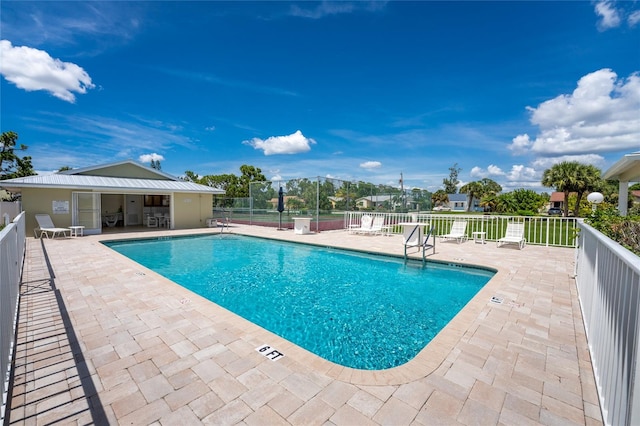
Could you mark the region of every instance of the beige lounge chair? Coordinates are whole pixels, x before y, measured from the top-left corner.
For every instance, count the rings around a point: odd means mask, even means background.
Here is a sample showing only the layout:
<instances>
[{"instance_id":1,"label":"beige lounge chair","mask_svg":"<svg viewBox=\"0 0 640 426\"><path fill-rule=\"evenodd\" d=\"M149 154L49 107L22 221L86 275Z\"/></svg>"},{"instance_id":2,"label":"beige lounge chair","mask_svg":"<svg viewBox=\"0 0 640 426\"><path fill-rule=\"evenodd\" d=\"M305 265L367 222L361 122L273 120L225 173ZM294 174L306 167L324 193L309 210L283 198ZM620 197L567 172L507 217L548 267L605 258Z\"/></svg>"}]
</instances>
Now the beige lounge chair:
<instances>
[{"instance_id":1,"label":"beige lounge chair","mask_svg":"<svg viewBox=\"0 0 640 426\"><path fill-rule=\"evenodd\" d=\"M441 236L441 238L447 240L451 239L456 240L459 244L463 241L467 239L466 230L467 225L467 221L454 221L452 225L451 229L449 233Z\"/></svg>"},{"instance_id":2,"label":"beige lounge chair","mask_svg":"<svg viewBox=\"0 0 640 426\"><path fill-rule=\"evenodd\" d=\"M503 244L514 243L519 245L519 249L524 248L526 241L524 237L524 223L508 223L506 231L504 237L497 240L497 246L499 247Z\"/></svg>"},{"instance_id":3,"label":"beige lounge chair","mask_svg":"<svg viewBox=\"0 0 640 426\"><path fill-rule=\"evenodd\" d=\"M62 236L67 237L66 232L70 232L70 228L60 228L55 226L52 221L51 217L47 214L36 214L35 218L38 223L38 227L34 229L34 234L35 238L42 238L43 234L49 238L54 238L58 235L62 234ZM49 235L50 232L53 235L50 237ZM38 231L40 233L38 236Z\"/></svg>"}]
</instances>

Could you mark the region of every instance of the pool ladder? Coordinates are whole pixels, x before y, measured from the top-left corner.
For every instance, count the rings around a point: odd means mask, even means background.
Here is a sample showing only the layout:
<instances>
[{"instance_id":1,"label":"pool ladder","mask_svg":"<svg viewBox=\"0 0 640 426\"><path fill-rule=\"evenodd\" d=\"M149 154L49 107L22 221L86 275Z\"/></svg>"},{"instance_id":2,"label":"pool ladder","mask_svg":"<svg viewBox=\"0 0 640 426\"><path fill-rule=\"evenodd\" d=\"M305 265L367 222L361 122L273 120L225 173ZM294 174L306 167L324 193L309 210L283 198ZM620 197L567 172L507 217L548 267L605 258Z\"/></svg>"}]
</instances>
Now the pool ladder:
<instances>
[{"instance_id":1,"label":"pool ladder","mask_svg":"<svg viewBox=\"0 0 640 426\"><path fill-rule=\"evenodd\" d=\"M431 227L428 231L423 241L415 245L410 245L405 242L404 247L404 255L405 263L408 259L407 250L408 247L417 247L419 252L422 248L422 264L425 265L426 263L426 249L433 249L433 254L435 254L436 239L434 233L434 227ZM415 227L409 236L406 240L410 242L415 232L420 232L419 227ZM429 238L433 235L433 244L429 244Z\"/></svg>"}]
</instances>

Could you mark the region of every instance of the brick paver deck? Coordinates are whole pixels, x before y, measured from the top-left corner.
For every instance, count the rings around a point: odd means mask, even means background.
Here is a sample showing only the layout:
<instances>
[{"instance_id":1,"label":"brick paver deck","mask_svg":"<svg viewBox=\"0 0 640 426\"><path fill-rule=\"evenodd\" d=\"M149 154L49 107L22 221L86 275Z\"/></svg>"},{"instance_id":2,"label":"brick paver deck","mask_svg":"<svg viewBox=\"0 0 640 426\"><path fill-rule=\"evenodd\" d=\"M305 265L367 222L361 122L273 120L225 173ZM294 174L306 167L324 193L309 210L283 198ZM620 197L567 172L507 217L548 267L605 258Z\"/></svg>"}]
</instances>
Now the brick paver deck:
<instances>
[{"instance_id":1,"label":"brick paver deck","mask_svg":"<svg viewBox=\"0 0 640 426\"><path fill-rule=\"evenodd\" d=\"M206 424L385 425L602 424L601 416L573 276L574 249L529 246L520 251L514 246L447 242L439 243L433 259L490 266L499 272L448 326L414 359L401 367L382 371L361 371L334 365L202 298L101 245L99 240L148 236L193 234L189 231L159 231L50 240L28 239L28 253L22 285L15 373L9 414L10 424L48 424L54 422L80 424ZM305 235L267 228L235 225L231 232L402 255L401 237L350 235L342 230ZM254 350L267 343L287 355L273 362ZM504 304L491 303L491 296L503 298Z\"/></svg>"}]
</instances>

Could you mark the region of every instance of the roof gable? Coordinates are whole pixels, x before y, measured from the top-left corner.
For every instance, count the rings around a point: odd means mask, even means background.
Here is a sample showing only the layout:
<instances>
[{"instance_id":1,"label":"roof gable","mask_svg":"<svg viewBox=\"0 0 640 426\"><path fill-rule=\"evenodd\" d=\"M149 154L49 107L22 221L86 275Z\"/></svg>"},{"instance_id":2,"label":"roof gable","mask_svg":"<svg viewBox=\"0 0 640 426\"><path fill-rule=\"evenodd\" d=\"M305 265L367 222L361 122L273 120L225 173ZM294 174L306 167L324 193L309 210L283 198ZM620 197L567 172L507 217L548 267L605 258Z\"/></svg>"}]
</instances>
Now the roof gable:
<instances>
[{"instance_id":1,"label":"roof gable","mask_svg":"<svg viewBox=\"0 0 640 426\"><path fill-rule=\"evenodd\" d=\"M466 202L467 200L467 194L458 193L456 194L448 194L449 201L452 202Z\"/></svg>"},{"instance_id":2,"label":"roof gable","mask_svg":"<svg viewBox=\"0 0 640 426\"><path fill-rule=\"evenodd\" d=\"M169 180L175 181L179 180L175 177L152 168L144 166L131 160L127 160L119 162L68 170L58 173L72 175L81 175L107 177L146 179Z\"/></svg>"}]
</instances>

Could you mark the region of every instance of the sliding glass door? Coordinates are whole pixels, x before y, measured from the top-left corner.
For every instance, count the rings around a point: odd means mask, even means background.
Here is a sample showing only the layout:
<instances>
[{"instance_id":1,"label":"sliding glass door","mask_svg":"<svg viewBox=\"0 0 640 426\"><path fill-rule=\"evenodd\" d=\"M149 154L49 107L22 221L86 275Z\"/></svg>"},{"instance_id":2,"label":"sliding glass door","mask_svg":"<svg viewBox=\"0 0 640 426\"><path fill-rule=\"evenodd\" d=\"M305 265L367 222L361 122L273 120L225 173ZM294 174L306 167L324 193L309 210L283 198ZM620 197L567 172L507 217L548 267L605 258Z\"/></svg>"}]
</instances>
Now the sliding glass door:
<instances>
[{"instance_id":1,"label":"sliding glass door","mask_svg":"<svg viewBox=\"0 0 640 426\"><path fill-rule=\"evenodd\" d=\"M102 222L101 219L101 193L85 192L73 192L72 197L73 206L72 211L72 225L77 226L84 226L84 234L100 234Z\"/></svg>"}]
</instances>

